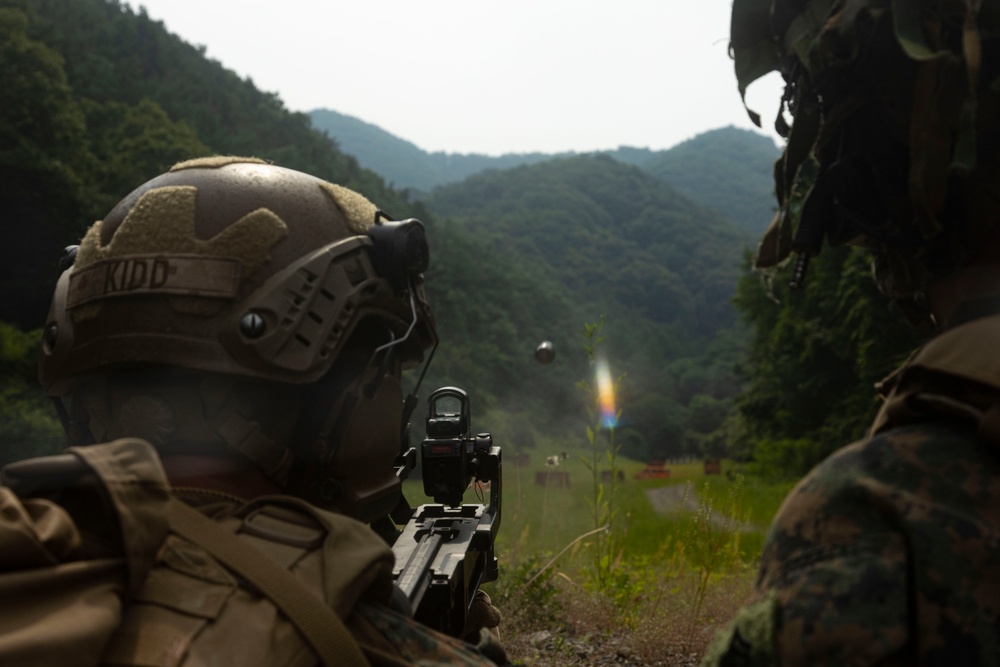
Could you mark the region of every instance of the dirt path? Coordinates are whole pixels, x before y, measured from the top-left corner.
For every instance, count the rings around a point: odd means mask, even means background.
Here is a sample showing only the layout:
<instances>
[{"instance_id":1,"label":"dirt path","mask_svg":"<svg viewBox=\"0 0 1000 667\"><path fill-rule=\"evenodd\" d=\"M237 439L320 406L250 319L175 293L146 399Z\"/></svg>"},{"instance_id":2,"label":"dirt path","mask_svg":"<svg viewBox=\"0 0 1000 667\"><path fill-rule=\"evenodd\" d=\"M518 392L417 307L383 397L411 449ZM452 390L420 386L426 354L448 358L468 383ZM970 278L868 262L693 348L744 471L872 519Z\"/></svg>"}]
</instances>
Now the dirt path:
<instances>
[{"instance_id":1,"label":"dirt path","mask_svg":"<svg viewBox=\"0 0 1000 667\"><path fill-rule=\"evenodd\" d=\"M668 514L683 511L697 512L699 508L697 494L691 483L670 485L646 490L646 494L654 510L660 514Z\"/></svg>"},{"instance_id":2,"label":"dirt path","mask_svg":"<svg viewBox=\"0 0 1000 667\"><path fill-rule=\"evenodd\" d=\"M646 494L653 509L660 514L672 514L681 512L700 513L707 512L707 518L716 527L728 529L734 523L732 519L714 509L710 509L703 507L698 498L694 484L689 483L670 485L646 490ZM759 529L743 521L739 521L739 532L751 532Z\"/></svg>"}]
</instances>

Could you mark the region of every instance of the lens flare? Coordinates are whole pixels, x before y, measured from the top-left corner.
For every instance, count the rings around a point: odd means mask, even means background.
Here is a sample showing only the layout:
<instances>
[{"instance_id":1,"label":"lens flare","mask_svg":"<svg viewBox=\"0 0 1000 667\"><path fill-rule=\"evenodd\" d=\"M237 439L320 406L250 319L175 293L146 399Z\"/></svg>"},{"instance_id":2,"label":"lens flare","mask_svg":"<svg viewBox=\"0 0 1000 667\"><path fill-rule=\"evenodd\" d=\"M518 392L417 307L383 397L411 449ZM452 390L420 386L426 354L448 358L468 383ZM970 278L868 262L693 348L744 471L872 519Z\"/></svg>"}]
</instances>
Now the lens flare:
<instances>
[{"instance_id":1,"label":"lens flare","mask_svg":"<svg viewBox=\"0 0 1000 667\"><path fill-rule=\"evenodd\" d=\"M595 364L595 371L598 394L598 400L601 416L601 424L607 428L615 428L617 421L617 412L615 404L614 385L608 363L603 359L596 359Z\"/></svg>"}]
</instances>

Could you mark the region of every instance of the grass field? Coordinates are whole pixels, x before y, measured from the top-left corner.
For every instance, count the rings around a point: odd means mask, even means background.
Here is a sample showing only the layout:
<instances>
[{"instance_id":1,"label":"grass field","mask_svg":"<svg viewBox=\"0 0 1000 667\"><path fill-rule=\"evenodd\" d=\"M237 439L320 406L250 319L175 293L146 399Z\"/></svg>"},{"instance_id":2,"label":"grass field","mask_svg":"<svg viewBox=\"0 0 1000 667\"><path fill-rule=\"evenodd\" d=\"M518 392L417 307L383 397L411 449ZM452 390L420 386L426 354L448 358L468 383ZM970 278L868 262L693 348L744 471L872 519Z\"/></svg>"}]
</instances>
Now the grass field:
<instances>
[{"instance_id":1,"label":"grass field","mask_svg":"<svg viewBox=\"0 0 1000 667\"><path fill-rule=\"evenodd\" d=\"M791 488L792 483L767 483L753 479L737 479L733 464L723 461L722 474L705 476L702 462L668 464L671 476L667 479L636 480L635 475L645 464L619 457L616 462L625 479L615 484L615 503L618 509L617 529L624 532L625 558L663 556L665 549L698 520L697 511L702 504L708 504L717 514L735 514L741 525L741 555L744 562L752 564L758 557L766 529L784 497ZM545 466L543 457L537 455L532 465L517 466L505 461L501 527L497 547L499 554L517 560L520 555L557 552L581 535L595 528L593 508L595 494L593 476L581 453L572 453L556 467ZM680 500L687 492L687 502L666 513L657 512L647 495L664 487L683 487L672 494ZM551 471L568 473L569 487L536 484L536 473ZM413 505L431 501L423 496L420 482L406 482L404 493ZM477 502L471 489L466 502ZM609 484L603 481L605 498L609 492ZM739 498L730 498L736 490Z\"/></svg>"},{"instance_id":2,"label":"grass field","mask_svg":"<svg viewBox=\"0 0 1000 667\"><path fill-rule=\"evenodd\" d=\"M613 642L615 651L635 656L638 664L692 664L716 629L725 622L748 597L766 529L792 484L767 483L737 475L735 465L724 461L721 474L705 476L702 462L671 464L669 479L635 479L645 464L620 458L615 463L623 474L612 495L609 482L599 480L599 489L583 453L573 452L555 468L544 465L545 456L535 452L531 465L519 466L504 462L502 520L496 549L501 565L501 580L486 587L505 614L505 643L514 658L528 666L592 664L594 657L579 658L594 647ZM610 502L615 511L610 534L600 534L612 552L601 562L597 535L577 539L595 529L595 497L600 508ZM568 474L568 487L536 484L536 474L553 471ZM412 504L425 502L419 482L408 482L404 491ZM471 491L466 502L478 502Z\"/></svg>"}]
</instances>

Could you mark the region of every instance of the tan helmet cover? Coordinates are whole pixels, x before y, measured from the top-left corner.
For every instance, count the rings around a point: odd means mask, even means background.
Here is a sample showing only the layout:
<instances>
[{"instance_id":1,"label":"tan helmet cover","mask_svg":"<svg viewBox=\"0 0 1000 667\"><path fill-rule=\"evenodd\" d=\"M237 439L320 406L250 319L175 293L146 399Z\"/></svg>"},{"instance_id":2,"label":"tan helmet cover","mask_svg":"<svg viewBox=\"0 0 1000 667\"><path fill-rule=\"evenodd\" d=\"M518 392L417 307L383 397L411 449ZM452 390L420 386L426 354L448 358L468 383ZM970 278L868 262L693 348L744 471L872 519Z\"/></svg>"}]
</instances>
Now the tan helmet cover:
<instances>
[{"instance_id":1,"label":"tan helmet cover","mask_svg":"<svg viewBox=\"0 0 1000 667\"><path fill-rule=\"evenodd\" d=\"M356 323L367 316L379 317L402 336L414 319L408 294L398 295L387 280L377 275L367 254L372 241L364 234L375 221L376 207L359 194L303 173L244 158L209 158L180 164L132 192L86 234L72 267L60 277L50 312L40 368L40 380L54 395L64 392L63 383L81 374L124 365L157 364L293 383L311 383L327 373ZM414 286L419 323L402 357L409 366L419 362L432 337L433 326L421 287Z\"/></svg>"}]
</instances>

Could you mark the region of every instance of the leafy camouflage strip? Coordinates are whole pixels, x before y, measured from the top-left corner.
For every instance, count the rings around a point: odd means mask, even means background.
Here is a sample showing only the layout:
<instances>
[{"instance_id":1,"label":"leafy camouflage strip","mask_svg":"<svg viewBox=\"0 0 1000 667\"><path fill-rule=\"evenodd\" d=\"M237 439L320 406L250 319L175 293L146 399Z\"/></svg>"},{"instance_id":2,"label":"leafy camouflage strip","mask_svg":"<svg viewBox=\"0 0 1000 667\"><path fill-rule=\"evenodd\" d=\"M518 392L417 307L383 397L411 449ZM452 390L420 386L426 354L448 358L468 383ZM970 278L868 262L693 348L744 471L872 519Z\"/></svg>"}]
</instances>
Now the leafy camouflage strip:
<instances>
[{"instance_id":1,"label":"leafy camouflage strip","mask_svg":"<svg viewBox=\"0 0 1000 667\"><path fill-rule=\"evenodd\" d=\"M768 593L763 599L746 607L739 612L728 628L718 634L706 652L703 664L710 665L718 664L735 665L774 664L776 659L773 637L777 612L777 596L773 593Z\"/></svg>"},{"instance_id":2,"label":"leafy camouflage strip","mask_svg":"<svg viewBox=\"0 0 1000 667\"><path fill-rule=\"evenodd\" d=\"M941 224L936 215L945 200L949 174L954 170L968 171L977 165L976 148L977 96L985 91L1000 92L1000 78L982 82L982 41L1000 36L1000 4L969 0L733 0L731 44L741 96L752 82L772 71L780 71L788 84L775 127L789 139L783 155L775 165L775 187L780 209L759 248L757 263L761 269L778 265L793 252L816 254L826 233L832 242L858 242L885 256L879 277L883 290L898 298L922 290L928 280L925 254L930 241L940 234ZM900 146L909 145L909 184L899 188L910 200L914 212L904 224L873 220L875 228L802 230L802 219L810 196L822 204L824 192L813 192L818 168L833 160L840 127L861 108L887 126ZM972 234L951 251L958 262L978 247L985 232ZM790 129L781 112L786 108L795 116ZM747 110L759 126L760 115ZM993 220L982 223L992 232Z\"/></svg>"},{"instance_id":3,"label":"leafy camouflage strip","mask_svg":"<svg viewBox=\"0 0 1000 667\"><path fill-rule=\"evenodd\" d=\"M773 648L779 664L855 665L866 664L1000 665L1000 448L978 441L972 428L940 421L897 428L873 439L845 448L822 464L795 488L776 519L764 551L759 589L777 597L776 622L770 636L729 633L704 664L714 665L775 664L769 652Z\"/></svg>"}]
</instances>

